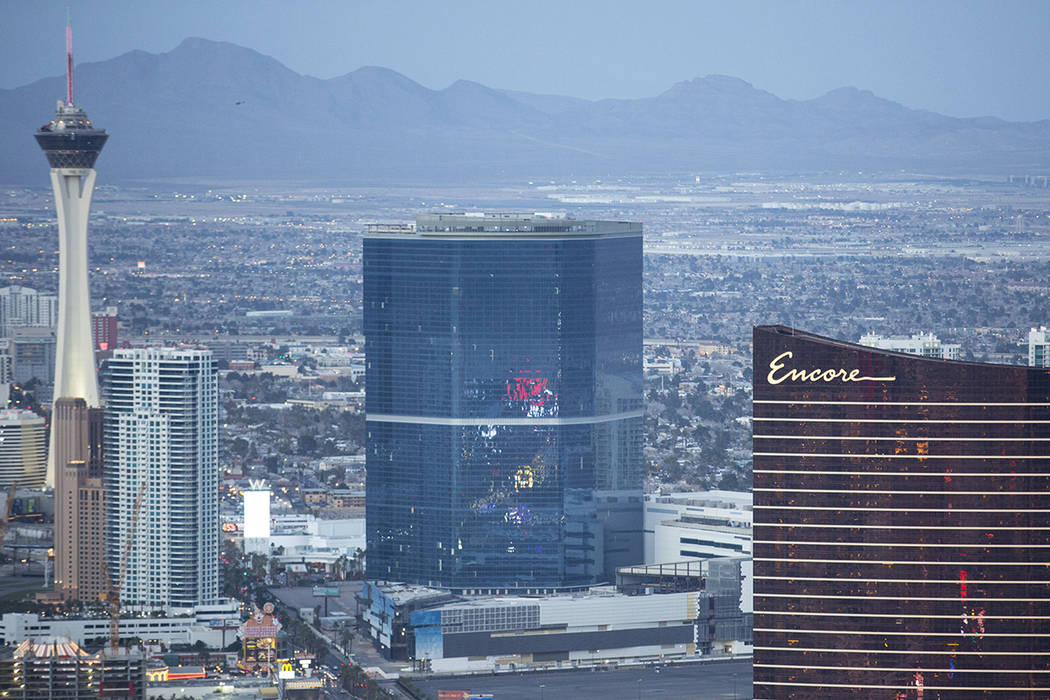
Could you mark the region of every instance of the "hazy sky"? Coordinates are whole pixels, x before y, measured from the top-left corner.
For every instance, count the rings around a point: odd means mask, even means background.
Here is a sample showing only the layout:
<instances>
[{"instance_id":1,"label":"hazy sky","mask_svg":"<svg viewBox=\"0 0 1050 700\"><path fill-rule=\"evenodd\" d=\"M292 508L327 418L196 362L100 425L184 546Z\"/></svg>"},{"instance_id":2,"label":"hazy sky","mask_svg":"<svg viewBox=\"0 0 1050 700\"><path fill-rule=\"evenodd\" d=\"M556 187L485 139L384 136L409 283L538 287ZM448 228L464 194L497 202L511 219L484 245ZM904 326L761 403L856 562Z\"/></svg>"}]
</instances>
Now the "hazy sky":
<instances>
[{"instance_id":1,"label":"hazy sky","mask_svg":"<svg viewBox=\"0 0 1050 700\"><path fill-rule=\"evenodd\" d=\"M679 81L714 73L733 75L784 98L807 99L849 84L910 106L957 116L992 115L1014 120L1050 119L1050 0L894 0L860 1L621 0L339 0L284 2L269 0L0 0L0 88L15 87L64 72L64 27L66 6L72 7L76 62L101 61L137 48L154 53L168 52L189 35L228 41L267 53L297 72L323 78L344 74L366 64L389 67L431 88L442 88L462 77L493 87L594 98L653 96Z\"/></svg>"}]
</instances>

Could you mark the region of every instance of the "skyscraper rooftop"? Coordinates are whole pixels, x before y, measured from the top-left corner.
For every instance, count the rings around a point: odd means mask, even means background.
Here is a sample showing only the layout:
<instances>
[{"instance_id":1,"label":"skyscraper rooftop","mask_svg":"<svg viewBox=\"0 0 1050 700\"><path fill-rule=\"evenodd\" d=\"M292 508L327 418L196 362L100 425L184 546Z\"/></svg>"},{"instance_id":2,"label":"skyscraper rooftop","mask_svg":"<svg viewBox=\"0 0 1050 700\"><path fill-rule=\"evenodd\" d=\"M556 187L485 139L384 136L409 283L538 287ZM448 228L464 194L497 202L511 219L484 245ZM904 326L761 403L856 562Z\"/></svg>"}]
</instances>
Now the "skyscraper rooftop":
<instances>
[{"instance_id":1,"label":"skyscraper rooftop","mask_svg":"<svg viewBox=\"0 0 1050 700\"><path fill-rule=\"evenodd\" d=\"M108 137L107 131L95 127L81 107L58 100L55 116L35 133L36 140L45 153L51 168L92 168Z\"/></svg>"},{"instance_id":2,"label":"skyscraper rooftop","mask_svg":"<svg viewBox=\"0 0 1050 700\"><path fill-rule=\"evenodd\" d=\"M73 92L73 75L72 30L67 20L66 35L67 82L67 92L65 101L58 99L55 116L35 133L36 141L45 152L51 168L92 168L108 137L105 130L96 128L88 118L84 110L74 103Z\"/></svg>"},{"instance_id":3,"label":"skyscraper rooftop","mask_svg":"<svg viewBox=\"0 0 1050 700\"><path fill-rule=\"evenodd\" d=\"M388 235L417 235L422 236L445 235L451 237L499 237L532 238L548 236L564 237L568 235L642 235L642 224L637 222L582 220L551 213L470 213L430 213L417 215L414 224L370 224L365 231L367 236Z\"/></svg>"}]
</instances>

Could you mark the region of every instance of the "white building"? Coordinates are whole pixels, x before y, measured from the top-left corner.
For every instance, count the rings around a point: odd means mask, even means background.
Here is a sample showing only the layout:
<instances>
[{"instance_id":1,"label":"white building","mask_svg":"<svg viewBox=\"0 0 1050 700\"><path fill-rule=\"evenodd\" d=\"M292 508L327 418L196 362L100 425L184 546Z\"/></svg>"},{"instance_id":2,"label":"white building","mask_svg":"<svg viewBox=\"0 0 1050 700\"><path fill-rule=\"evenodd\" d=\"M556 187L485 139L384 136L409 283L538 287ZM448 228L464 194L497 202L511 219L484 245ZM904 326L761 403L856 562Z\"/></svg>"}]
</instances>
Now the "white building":
<instances>
[{"instance_id":1,"label":"white building","mask_svg":"<svg viewBox=\"0 0 1050 700\"><path fill-rule=\"evenodd\" d=\"M268 554L270 550L269 541L271 530L270 501L271 493L269 488L261 482L252 482L250 489L243 492L244 523L243 527L244 537L244 551L248 554Z\"/></svg>"},{"instance_id":2,"label":"white building","mask_svg":"<svg viewBox=\"0 0 1050 700\"><path fill-rule=\"evenodd\" d=\"M645 561L646 565L711 559L718 557L748 557L741 564L741 590L740 609L745 613L753 612L753 564L750 558L753 552L753 514L751 493L714 490L647 496L644 519L644 543Z\"/></svg>"},{"instance_id":3,"label":"white building","mask_svg":"<svg viewBox=\"0 0 1050 700\"><path fill-rule=\"evenodd\" d=\"M42 294L31 288L20 286L9 286L0 289L0 336L10 337L13 328L32 327L54 328L57 323L58 305L57 297L52 294Z\"/></svg>"},{"instance_id":4,"label":"white building","mask_svg":"<svg viewBox=\"0 0 1050 700\"><path fill-rule=\"evenodd\" d=\"M206 350L153 348L116 351L105 367L105 468L108 571L115 581L122 574L121 600L129 605L147 608L184 609L213 602L218 598L219 513L218 508L218 413L217 370L212 354ZM136 501L141 496L134 533L130 533ZM120 558L127 555L123 568Z\"/></svg>"},{"instance_id":5,"label":"white building","mask_svg":"<svg viewBox=\"0 0 1050 700\"><path fill-rule=\"evenodd\" d=\"M119 634L122 639L136 637L148 643L156 641L166 644L193 644L200 641L212 649L223 648L236 638L236 628L241 622L240 606L236 601L224 600L207 606L196 606L187 615L156 617L148 615L136 617L125 615L119 620ZM12 644L27 639L35 641L51 636L65 636L79 644L109 638L109 619L105 617L86 618L70 617L40 617L36 614L18 613L5 613L0 618L0 644Z\"/></svg>"},{"instance_id":6,"label":"white building","mask_svg":"<svg viewBox=\"0 0 1050 700\"><path fill-rule=\"evenodd\" d=\"M959 360L961 345L942 343L933 333L921 334L914 334L910 336L883 336L873 333L869 333L860 338L859 344L890 351L918 355L924 357L951 360Z\"/></svg>"},{"instance_id":7,"label":"white building","mask_svg":"<svg viewBox=\"0 0 1050 700\"><path fill-rule=\"evenodd\" d=\"M274 557L291 571L305 572L313 565L322 565L333 573L340 558L353 559L359 550L364 550L366 546L364 517L346 518L319 518L311 514L279 513L272 518L272 529L268 541L271 552L280 549L283 553Z\"/></svg>"},{"instance_id":8,"label":"white building","mask_svg":"<svg viewBox=\"0 0 1050 700\"><path fill-rule=\"evenodd\" d=\"M9 345L0 348L0 409L6 408L10 399L10 388L13 378L13 367L12 358L8 351Z\"/></svg>"},{"instance_id":9,"label":"white building","mask_svg":"<svg viewBox=\"0 0 1050 700\"><path fill-rule=\"evenodd\" d=\"M512 670L537 666L565 669L601 666L610 663L649 664L750 652L750 625L735 606L736 595L724 596L724 601L703 591L628 596L609 589L594 588L581 593L543 597L495 597L445 603L432 607L402 612L394 607L392 635L385 643L383 636L376 637L383 652L399 658L400 623L408 622L412 639L404 653L415 657L435 672ZM369 631L374 635L386 628L370 624ZM368 591L375 597L376 586Z\"/></svg>"},{"instance_id":10,"label":"white building","mask_svg":"<svg viewBox=\"0 0 1050 700\"><path fill-rule=\"evenodd\" d=\"M39 327L17 327L12 329L11 337L0 339L0 351L10 357L12 382L27 382L34 378L49 384L55 375L56 367L56 338L54 329Z\"/></svg>"},{"instance_id":11,"label":"white building","mask_svg":"<svg viewBox=\"0 0 1050 700\"><path fill-rule=\"evenodd\" d=\"M647 496L645 507L644 541L645 564L654 564L729 556L750 555L752 551L752 497L750 493L713 490Z\"/></svg>"},{"instance_id":12,"label":"white building","mask_svg":"<svg viewBox=\"0 0 1050 700\"><path fill-rule=\"evenodd\" d=\"M1028 362L1029 366L1043 367L1050 367L1050 329L1042 325L1039 329L1033 328L1029 331L1028 350Z\"/></svg>"},{"instance_id":13,"label":"white building","mask_svg":"<svg viewBox=\"0 0 1050 700\"><path fill-rule=\"evenodd\" d=\"M16 482L22 487L31 488L42 488L45 482L46 466L45 420L33 412L20 409L0 409L0 487L6 487Z\"/></svg>"}]
</instances>

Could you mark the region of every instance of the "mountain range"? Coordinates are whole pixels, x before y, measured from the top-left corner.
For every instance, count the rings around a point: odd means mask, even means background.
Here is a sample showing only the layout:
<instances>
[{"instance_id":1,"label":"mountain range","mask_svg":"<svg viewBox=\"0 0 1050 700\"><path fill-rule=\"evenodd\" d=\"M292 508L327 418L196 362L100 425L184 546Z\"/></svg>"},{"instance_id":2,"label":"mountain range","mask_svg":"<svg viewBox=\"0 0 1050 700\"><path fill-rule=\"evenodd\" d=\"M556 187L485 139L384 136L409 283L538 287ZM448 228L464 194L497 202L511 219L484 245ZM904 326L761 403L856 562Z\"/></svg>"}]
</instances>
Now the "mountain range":
<instances>
[{"instance_id":1,"label":"mountain range","mask_svg":"<svg viewBox=\"0 0 1050 700\"><path fill-rule=\"evenodd\" d=\"M990 117L956 118L906 107L853 87L839 88L813 100L785 100L736 78L714 75L677 83L659 95L649 98L592 100L501 90L463 79L441 90L431 90L392 70L370 66L327 80L301 75L255 50L193 37L163 55L132 51L111 60L77 66L77 103L111 136L97 166L106 181L125 181L176 178L297 179L336 183L470 181L511 178L753 170L777 171L906 170L948 174L1045 172L1050 166L1050 120L1017 124ZM64 77L52 77L0 93L0 184L45 184L45 165L31 132L50 119L56 99L64 96Z\"/></svg>"}]
</instances>

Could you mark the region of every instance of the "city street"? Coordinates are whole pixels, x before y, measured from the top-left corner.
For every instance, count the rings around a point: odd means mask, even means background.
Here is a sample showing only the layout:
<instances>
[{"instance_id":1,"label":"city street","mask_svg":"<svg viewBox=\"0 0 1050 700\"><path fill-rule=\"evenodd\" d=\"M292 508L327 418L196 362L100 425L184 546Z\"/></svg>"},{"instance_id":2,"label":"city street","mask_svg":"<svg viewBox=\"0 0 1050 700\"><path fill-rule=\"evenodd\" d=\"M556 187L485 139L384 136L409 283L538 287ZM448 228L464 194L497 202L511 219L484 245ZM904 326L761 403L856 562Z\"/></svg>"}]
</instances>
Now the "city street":
<instances>
[{"instance_id":1,"label":"city street","mask_svg":"<svg viewBox=\"0 0 1050 700\"><path fill-rule=\"evenodd\" d=\"M477 693L491 693L497 700L559 700L563 698L613 700L651 699L672 700L746 700L752 697L752 658L727 661L681 664L657 668L636 668L605 671L577 671L530 673L448 678L415 681L418 686L433 697L437 697L438 690L462 689Z\"/></svg>"}]
</instances>

